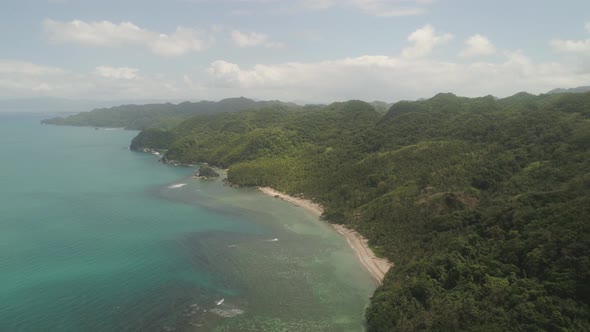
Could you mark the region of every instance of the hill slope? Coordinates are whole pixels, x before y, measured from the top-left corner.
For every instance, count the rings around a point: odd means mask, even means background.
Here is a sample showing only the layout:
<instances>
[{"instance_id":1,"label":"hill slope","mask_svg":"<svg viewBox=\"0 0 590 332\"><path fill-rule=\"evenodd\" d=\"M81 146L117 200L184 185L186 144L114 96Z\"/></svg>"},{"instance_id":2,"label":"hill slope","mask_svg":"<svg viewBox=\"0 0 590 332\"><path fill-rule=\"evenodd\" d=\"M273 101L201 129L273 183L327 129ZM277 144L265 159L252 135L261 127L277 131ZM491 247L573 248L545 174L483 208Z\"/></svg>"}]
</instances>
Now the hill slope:
<instances>
[{"instance_id":1,"label":"hill slope","mask_svg":"<svg viewBox=\"0 0 590 332\"><path fill-rule=\"evenodd\" d=\"M225 99L218 102L206 101L194 102L185 102L177 104L166 103L162 104L132 105L125 105L108 108L102 108L93 110L89 112L84 112L64 118L60 117L44 120L41 123L48 124L79 126L112 127L132 129L145 129L154 127L161 128L171 128L191 116L206 114L212 114L228 112L236 112L249 109L279 105L287 105L293 107L297 106L293 104L283 103L279 101L256 101L241 97Z\"/></svg>"},{"instance_id":2,"label":"hill slope","mask_svg":"<svg viewBox=\"0 0 590 332\"><path fill-rule=\"evenodd\" d=\"M274 107L237 113L194 117L168 131L153 133L144 130L133 143L136 148L156 146L167 149L165 160L187 163L207 162L229 168L228 179L235 184L250 186L270 186L287 193L305 196L325 206L324 218L331 222L346 224L368 237L375 251L388 257L395 265L375 293L366 314L370 331L412 331L416 330L493 331L590 330L590 111L590 93L534 96L522 93L508 98L462 98L449 94L440 94L428 100L397 103L383 116L367 103L357 101L297 109Z\"/></svg>"}]
</instances>

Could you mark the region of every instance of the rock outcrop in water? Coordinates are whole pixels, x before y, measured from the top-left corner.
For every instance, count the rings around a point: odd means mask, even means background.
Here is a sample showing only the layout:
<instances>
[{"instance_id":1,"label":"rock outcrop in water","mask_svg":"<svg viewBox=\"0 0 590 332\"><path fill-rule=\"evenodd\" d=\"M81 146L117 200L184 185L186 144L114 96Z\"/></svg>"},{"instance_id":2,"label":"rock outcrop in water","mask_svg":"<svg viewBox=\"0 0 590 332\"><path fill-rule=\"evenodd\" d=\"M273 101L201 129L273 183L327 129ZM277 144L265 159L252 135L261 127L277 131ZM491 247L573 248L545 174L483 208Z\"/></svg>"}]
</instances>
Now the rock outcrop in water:
<instances>
[{"instance_id":1,"label":"rock outcrop in water","mask_svg":"<svg viewBox=\"0 0 590 332\"><path fill-rule=\"evenodd\" d=\"M195 173L194 177L202 179L215 178L219 177L220 175L210 167L205 165L201 165L203 166L200 166L198 171L196 172Z\"/></svg>"}]
</instances>

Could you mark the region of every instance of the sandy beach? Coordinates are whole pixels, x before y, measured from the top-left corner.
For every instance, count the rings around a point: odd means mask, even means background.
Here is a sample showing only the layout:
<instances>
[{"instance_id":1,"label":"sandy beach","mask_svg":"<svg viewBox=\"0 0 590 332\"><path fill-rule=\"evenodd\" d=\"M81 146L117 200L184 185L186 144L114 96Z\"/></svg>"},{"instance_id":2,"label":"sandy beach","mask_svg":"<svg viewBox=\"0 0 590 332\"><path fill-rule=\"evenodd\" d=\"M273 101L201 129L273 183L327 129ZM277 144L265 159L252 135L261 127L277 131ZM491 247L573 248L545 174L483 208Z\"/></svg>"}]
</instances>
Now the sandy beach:
<instances>
[{"instance_id":1,"label":"sandy beach","mask_svg":"<svg viewBox=\"0 0 590 332\"><path fill-rule=\"evenodd\" d=\"M385 274L393 264L384 258L378 258L369 247L367 239L357 232L342 225L330 224L335 230L345 238L350 246L355 252L359 260L362 264L370 273L376 281L377 280L381 284ZM323 207L320 205L305 199L294 197L280 192L270 187L258 187L262 192L270 196L279 198L302 207L310 211L319 216L323 213Z\"/></svg>"}]
</instances>

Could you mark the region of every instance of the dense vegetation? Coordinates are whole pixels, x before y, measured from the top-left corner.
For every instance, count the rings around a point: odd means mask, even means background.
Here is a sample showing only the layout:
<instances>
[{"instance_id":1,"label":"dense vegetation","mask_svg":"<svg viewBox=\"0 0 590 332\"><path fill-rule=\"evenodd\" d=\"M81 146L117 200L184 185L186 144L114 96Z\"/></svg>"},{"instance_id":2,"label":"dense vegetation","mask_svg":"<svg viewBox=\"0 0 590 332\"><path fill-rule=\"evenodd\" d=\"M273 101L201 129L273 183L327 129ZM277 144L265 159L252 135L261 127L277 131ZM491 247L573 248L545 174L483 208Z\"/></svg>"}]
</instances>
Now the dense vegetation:
<instances>
[{"instance_id":1,"label":"dense vegetation","mask_svg":"<svg viewBox=\"0 0 590 332\"><path fill-rule=\"evenodd\" d=\"M271 186L288 193L307 197L326 206L324 218L331 222L348 224L368 237L372 247L396 263L374 295L366 314L369 331L459 330L480 331L590 331L590 94L534 95L521 93L505 99L486 97L472 99L440 94L428 100L395 103L384 116L369 104L358 101L292 109L279 106L237 113L194 117L167 131L143 131L137 147L166 147L165 160L186 163L206 162L229 168L228 179L235 184L250 186Z\"/></svg>"},{"instance_id":2,"label":"dense vegetation","mask_svg":"<svg viewBox=\"0 0 590 332\"><path fill-rule=\"evenodd\" d=\"M176 140L176 136L174 132L158 128L149 128L140 132L132 141L130 147L133 150L139 150L143 148L147 148L155 150L165 150Z\"/></svg>"},{"instance_id":3,"label":"dense vegetation","mask_svg":"<svg viewBox=\"0 0 590 332\"><path fill-rule=\"evenodd\" d=\"M212 168L206 165L201 165L196 173L196 176L202 178L211 178L220 177L220 175Z\"/></svg>"},{"instance_id":4,"label":"dense vegetation","mask_svg":"<svg viewBox=\"0 0 590 332\"><path fill-rule=\"evenodd\" d=\"M287 104L277 101L256 101L242 97L225 99L218 102L206 101L194 102L185 102L178 104L167 103L163 104L133 105L125 105L108 108L102 108L69 116L65 118L61 117L43 120L42 123L49 124L79 126L108 127L118 128L135 129L140 130L150 128L156 128L169 129L174 127L189 117L201 114L212 114L228 112L234 112L275 105L289 105L294 108L295 104Z\"/></svg>"}]
</instances>

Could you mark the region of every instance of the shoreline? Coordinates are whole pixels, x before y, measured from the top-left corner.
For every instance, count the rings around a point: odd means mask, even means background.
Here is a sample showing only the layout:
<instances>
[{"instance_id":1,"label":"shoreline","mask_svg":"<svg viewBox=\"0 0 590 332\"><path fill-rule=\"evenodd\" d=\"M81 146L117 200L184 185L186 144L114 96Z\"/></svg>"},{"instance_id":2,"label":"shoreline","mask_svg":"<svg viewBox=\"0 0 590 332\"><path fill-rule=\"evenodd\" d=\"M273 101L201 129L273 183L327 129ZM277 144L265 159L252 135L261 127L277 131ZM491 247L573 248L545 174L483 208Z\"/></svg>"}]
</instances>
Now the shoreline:
<instances>
[{"instance_id":1,"label":"shoreline","mask_svg":"<svg viewBox=\"0 0 590 332\"><path fill-rule=\"evenodd\" d=\"M385 258L380 258L375 255L368 244L368 240L356 231L348 228L343 225L328 223L335 231L345 238L350 247L352 248L360 262L376 281L381 284L386 273L394 264L390 262ZM278 198L304 208L320 217L323 212L323 206L306 199L294 197L280 192L270 187L257 187L261 192L272 197Z\"/></svg>"}]
</instances>

